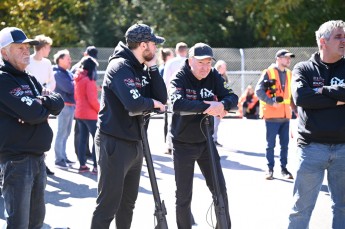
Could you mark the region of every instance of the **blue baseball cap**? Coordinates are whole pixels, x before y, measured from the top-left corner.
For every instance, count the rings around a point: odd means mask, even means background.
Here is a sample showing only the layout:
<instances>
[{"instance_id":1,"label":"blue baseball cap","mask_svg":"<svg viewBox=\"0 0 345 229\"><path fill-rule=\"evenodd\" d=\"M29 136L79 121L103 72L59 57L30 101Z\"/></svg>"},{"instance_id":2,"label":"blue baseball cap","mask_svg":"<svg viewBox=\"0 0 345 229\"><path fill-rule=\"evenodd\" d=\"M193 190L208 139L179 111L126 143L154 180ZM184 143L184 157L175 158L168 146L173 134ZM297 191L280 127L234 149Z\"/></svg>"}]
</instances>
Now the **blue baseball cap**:
<instances>
[{"instance_id":1,"label":"blue baseball cap","mask_svg":"<svg viewBox=\"0 0 345 229\"><path fill-rule=\"evenodd\" d=\"M33 39L29 39L21 29L14 27L6 27L0 31L0 48L6 47L8 45L12 43L28 43L31 45L38 45L39 43L39 41Z\"/></svg>"}]
</instances>

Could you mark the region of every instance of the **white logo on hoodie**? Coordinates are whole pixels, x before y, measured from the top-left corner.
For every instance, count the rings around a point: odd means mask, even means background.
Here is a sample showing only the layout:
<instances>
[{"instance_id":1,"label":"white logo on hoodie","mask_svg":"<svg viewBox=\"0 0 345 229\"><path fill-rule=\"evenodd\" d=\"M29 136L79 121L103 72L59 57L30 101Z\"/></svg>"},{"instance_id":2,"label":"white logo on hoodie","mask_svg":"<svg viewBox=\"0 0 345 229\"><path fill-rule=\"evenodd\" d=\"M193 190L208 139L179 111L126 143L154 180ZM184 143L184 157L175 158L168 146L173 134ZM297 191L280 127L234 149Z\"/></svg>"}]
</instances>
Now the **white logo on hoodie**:
<instances>
[{"instance_id":1,"label":"white logo on hoodie","mask_svg":"<svg viewBox=\"0 0 345 229\"><path fill-rule=\"evenodd\" d=\"M33 102L33 99L27 96L25 96L21 98L21 101L25 103L27 104L25 105L31 106Z\"/></svg>"},{"instance_id":2,"label":"white logo on hoodie","mask_svg":"<svg viewBox=\"0 0 345 229\"><path fill-rule=\"evenodd\" d=\"M337 77L333 77L331 80L331 85L334 86L335 85L340 86L344 85L344 79L340 79Z\"/></svg>"}]
</instances>

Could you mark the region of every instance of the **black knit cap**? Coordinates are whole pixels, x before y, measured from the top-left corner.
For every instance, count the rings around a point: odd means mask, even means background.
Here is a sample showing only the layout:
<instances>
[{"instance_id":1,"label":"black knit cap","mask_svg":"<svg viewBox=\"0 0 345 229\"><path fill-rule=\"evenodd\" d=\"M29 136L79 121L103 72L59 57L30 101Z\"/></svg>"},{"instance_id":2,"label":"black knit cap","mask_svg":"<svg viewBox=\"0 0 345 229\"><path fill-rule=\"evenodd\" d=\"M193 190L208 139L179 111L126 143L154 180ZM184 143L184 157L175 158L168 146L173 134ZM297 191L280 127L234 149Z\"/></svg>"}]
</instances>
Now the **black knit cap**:
<instances>
[{"instance_id":1,"label":"black knit cap","mask_svg":"<svg viewBox=\"0 0 345 229\"><path fill-rule=\"evenodd\" d=\"M143 24L139 24L137 23L128 28L128 29L125 35L126 40L127 44L129 42L134 42L138 43L142 42L146 42L150 41L155 43L158 44L164 43L165 39L163 37L157 36L154 34L152 28L151 28L147 25Z\"/></svg>"}]
</instances>

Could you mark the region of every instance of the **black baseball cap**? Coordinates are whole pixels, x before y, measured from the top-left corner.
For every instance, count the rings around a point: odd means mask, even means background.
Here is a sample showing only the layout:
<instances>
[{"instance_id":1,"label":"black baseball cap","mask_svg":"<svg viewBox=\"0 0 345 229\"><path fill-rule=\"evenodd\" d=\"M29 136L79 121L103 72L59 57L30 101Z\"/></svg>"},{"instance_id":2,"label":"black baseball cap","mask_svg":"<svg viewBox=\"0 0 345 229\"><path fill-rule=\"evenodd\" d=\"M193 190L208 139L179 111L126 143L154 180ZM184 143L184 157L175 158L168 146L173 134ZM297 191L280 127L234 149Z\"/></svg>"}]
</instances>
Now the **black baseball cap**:
<instances>
[{"instance_id":1,"label":"black baseball cap","mask_svg":"<svg viewBox=\"0 0 345 229\"><path fill-rule=\"evenodd\" d=\"M288 50L286 49L282 49L278 51L275 56L277 57L275 58L282 57L288 57L288 56L292 58L296 57L294 56L296 55L292 53Z\"/></svg>"},{"instance_id":2,"label":"black baseball cap","mask_svg":"<svg viewBox=\"0 0 345 229\"><path fill-rule=\"evenodd\" d=\"M2 48L12 43L28 43L31 45L38 45L39 43L39 41L33 39L29 39L21 29L14 27L6 27L0 31L0 48Z\"/></svg>"},{"instance_id":3,"label":"black baseball cap","mask_svg":"<svg viewBox=\"0 0 345 229\"><path fill-rule=\"evenodd\" d=\"M96 59L98 58L98 51L96 47L94 46L88 46L85 51L88 55Z\"/></svg>"},{"instance_id":4,"label":"black baseball cap","mask_svg":"<svg viewBox=\"0 0 345 229\"><path fill-rule=\"evenodd\" d=\"M197 59L201 59L210 58L214 59L213 57L213 53L212 48L208 45L204 43L196 43L189 51L189 57L193 57Z\"/></svg>"},{"instance_id":5,"label":"black baseball cap","mask_svg":"<svg viewBox=\"0 0 345 229\"><path fill-rule=\"evenodd\" d=\"M157 36L154 34L152 28L147 25L143 24L139 24L137 23L128 28L128 29L126 32L125 36L127 43L130 42L135 42L139 43L142 42L146 42L150 41L156 43L156 44L160 44L164 43L165 39L163 37Z\"/></svg>"}]
</instances>

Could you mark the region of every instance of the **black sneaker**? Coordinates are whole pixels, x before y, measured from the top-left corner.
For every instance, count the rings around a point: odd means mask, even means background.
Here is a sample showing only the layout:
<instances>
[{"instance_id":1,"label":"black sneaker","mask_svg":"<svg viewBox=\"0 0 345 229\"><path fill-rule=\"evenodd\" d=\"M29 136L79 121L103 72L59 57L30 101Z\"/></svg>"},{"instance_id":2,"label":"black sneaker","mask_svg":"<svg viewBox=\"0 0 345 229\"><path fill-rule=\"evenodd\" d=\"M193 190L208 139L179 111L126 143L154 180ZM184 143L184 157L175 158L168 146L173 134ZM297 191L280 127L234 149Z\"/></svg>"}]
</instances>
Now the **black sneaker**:
<instances>
[{"instance_id":1,"label":"black sneaker","mask_svg":"<svg viewBox=\"0 0 345 229\"><path fill-rule=\"evenodd\" d=\"M46 171L47 175L54 175L54 171L53 173L48 167L47 165L46 167Z\"/></svg>"},{"instance_id":2,"label":"black sneaker","mask_svg":"<svg viewBox=\"0 0 345 229\"><path fill-rule=\"evenodd\" d=\"M294 179L292 175L287 169L288 168L282 168L281 172L282 176L286 179Z\"/></svg>"},{"instance_id":3,"label":"black sneaker","mask_svg":"<svg viewBox=\"0 0 345 229\"><path fill-rule=\"evenodd\" d=\"M65 160L65 161L68 166L71 166L75 164L76 162L71 161L68 159Z\"/></svg>"},{"instance_id":4,"label":"black sneaker","mask_svg":"<svg viewBox=\"0 0 345 229\"><path fill-rule=\"evenodd\" d=\"M166 154L171 155L172 153L172 149L168 149L165 153Z\"/></svg>"},{"instance_id":5,"label":"black sneaker","mask_svg":"<svg viewBox=\"0 0 345 229\"><path fill-rule=\"evenodd\" d=\"M273 180L274 179L273 176L273 170L269 169L266 174L266 175L265 179L268 180Z\"/></svg>"},{"instance_id":6,"label":"black sneaker","mask_svg":"<svg viewBox=\"0 0 345 229\"><path fill-rule=\"evenodd\" d=\"M67 165L64 161L59 161L61 162L57 162L55 163L55 167L60 168L58 169L68 170L68 166Z\"/></svg>"},{"instance_id":7,"label":"black sneaker","mask_svg":"<svg viewBox=\"0 0 345 229\"><path fill-rule=\"evenodd\" d=\"M224 146L223 145L216 141L214 142L216 146L220 147Z\"/></svg>"}]
</instances>

